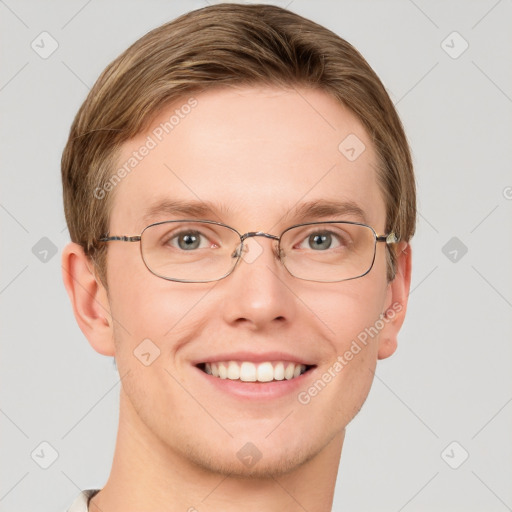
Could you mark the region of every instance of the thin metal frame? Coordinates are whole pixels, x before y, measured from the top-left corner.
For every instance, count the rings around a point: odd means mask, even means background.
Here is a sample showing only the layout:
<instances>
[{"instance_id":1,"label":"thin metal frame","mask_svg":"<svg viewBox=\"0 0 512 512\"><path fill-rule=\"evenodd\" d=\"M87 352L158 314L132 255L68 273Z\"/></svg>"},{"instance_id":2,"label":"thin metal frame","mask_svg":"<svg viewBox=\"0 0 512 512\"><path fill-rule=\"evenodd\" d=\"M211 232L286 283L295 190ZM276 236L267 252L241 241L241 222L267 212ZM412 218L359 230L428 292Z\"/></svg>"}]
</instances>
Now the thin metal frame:
<instances>
[{"instance_id":1,"label":"thin metal frame","mask_svg":"<svg viewBox=\"0 0 512 512\"><path fill-rule=\"evenodd\" d=\"M147 269L154 275L166 280L178 282L200 283L220 281L233 273L241 258L244 246L244 241L248 238L257 236L261 236L278 241L278 256L281 251L280 244L282 236L288 231L295 228L309 225L332 224L344 224L359 225L368 228L372 231L374 238L374 249L372 261L368 270L364 273L358 276L337 281L320 281L301 278L293 275L279 256L279 260L290 275L301 280L325 283L340 282L356 279L362 277L370 272L373 267L375 260L377 243L384 242L388 245L399 241L394 232L384 235L377 235L376 231L370 226L363 223L348 221L321 221L311 222L293 225L287 228L278 236L259 231L253 232L248 232L242 235L234 228L223 223L215 221L198 219L182 219L178 220L169 220L150 224L143 229L140 235L128 236L124 235L118 236L111 236L107 235L98 239L98 242L120 241L125 242L136 242L141 241L143 235L146 230L154 226L165 224L185 222L201 223L218 225L229 229L236 233L240 238L240 245L231 256L236 256L237 260L229 272L217 279L203 280L188 280L166 277L157 273L150 268L145 260L141 243L140 248L141 257Z\"/></svg>"}]
</instances>

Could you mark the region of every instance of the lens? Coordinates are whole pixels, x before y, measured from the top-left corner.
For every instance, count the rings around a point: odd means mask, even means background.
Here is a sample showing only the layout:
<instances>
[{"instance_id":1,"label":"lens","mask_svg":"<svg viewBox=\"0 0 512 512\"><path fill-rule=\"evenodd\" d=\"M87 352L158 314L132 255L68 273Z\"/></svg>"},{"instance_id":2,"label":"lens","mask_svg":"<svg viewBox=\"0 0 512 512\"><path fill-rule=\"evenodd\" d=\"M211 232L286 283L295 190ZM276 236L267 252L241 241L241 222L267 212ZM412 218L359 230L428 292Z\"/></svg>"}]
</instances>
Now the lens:
<instances>
[{"instance_id":1,"label":"lens","mask_svg":"<svg viewBox=\"0 0 512 512\"><path fill-rule=\"evenodd\" d=\"M148 226L142 233L141 242L142 257L148 269L154 274L160 277L171 280L193 282L205 282L218 280L230 273L237 260L235 248L240 245L240 238L236 231L224 225L213 222L199 221L167 221Z\"/></svg>"},{"instance_id":2,"label":"lens","mask_svg":"<svg viewBox=\"0 0 512 512\"><path fill-rule=\"evenodd\" d=\"M283 262L289 273L300 279L323 282L334 282L357 278L367 273L372 266L375 255L375 233L369 226L353 223L312 223L290 228L283 233L280 245Z\"/></svg>"}]
</instances>

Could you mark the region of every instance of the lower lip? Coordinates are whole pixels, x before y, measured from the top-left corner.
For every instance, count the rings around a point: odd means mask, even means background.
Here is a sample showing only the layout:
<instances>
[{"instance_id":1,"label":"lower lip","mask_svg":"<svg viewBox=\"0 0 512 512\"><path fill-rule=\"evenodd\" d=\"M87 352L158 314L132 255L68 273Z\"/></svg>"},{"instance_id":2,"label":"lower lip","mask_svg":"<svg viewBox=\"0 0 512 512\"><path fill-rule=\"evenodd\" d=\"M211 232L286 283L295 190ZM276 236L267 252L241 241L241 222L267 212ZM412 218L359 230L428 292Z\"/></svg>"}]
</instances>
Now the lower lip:
<instances>
[{"instance_id":1,"label":"lower lip","mask_svg":"<svg viewBox=\"0 0 512 512\"><path fill-rule=\"evenodd\" d=\"M298 377L288 380L264 382L246 382L238 380L224 379L207 374L198 367L194 367L207 381L220 390L241 399L256 400L261 399L266 400L271 399L275 399L304 390L306 386L306 382L315 371L317 367L313 367Z\"/></svg>"}]
</instances>

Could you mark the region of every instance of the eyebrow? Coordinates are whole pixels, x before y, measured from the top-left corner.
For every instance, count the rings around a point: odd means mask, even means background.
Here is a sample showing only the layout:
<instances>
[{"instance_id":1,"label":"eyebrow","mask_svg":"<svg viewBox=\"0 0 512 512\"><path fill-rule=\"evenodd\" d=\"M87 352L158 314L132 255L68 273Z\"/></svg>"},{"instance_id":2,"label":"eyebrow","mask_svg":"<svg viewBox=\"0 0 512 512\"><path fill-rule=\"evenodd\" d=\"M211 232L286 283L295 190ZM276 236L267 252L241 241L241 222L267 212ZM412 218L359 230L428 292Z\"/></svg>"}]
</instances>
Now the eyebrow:
<instances>
[{"instance_id":1,"label":"eyebrow","mask_svg":"<svg viewBox=\"0 0 512 512\"><path fill-rule=\"evenodd\" d=\"M228 215L231 209L223 205L216 205L209 201L187 201L176 199L169 199L165 198L146 209L142 218L143 222L149 222L154 221L155 217L172 216L178 215L183 218L205 218L215 216L219 221L219 214L224 215Z\"/></svg>"},{"instance_id":2,"label":"eyebrow","mask_svg":"<svg viewBox=\"0 0 512 512\"><path fill-rule=\"evenodd\" d=\"M341 221L348 216L356 219L366 224L367 222L367 216L364 210L356 203L352 201L317 200L303 203L291 209L284 217L285 218L300 222L310 220L317 220L326 217L335 217Z\"/></svg>"},{"instance_id":3,"label":"eyebrow","mask_svg":"<svg viewBox=\"0 0 512 512\"><path fill-rule=\"evenodd\" d=\"M311 201L293 206L280 220L299 223L306 221L313 221L328 217L344 220L347 216L367 224L367 216L364 210L356 203L352 201L319 200ZM232 213L232 209L224 205L217 205L209 201L191 201L164 199L146 209L142 219L143 222L153 222L156 217L173 216L179 216L183 218L204 219L210 219L214 216L218 221Z\"/></svg>"}]
</instances>

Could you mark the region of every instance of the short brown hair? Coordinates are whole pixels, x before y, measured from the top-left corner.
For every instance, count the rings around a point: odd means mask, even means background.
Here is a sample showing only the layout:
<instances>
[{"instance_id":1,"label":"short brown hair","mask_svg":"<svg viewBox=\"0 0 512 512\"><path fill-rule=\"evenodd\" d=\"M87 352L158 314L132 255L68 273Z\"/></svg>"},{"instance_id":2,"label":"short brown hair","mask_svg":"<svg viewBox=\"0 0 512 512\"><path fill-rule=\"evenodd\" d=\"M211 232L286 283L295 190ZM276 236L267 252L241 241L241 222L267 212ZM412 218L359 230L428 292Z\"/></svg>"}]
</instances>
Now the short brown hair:
<instances>
[{"instance_id":1,"label":"short brown hair","mask_svg":"<svg viewBox=\"0 0 512 512\"><path fill-rule=\"evenodd\" d=\"M62 176L65 213L71 239L83 246L85 252L94 262L102 281L106 285L105 261L107 244L97 243L97 239L107 233L113 192L108 192L102 200L95 199L94 191L113 175L121 146L125 142L144 131L162 108L185 96L215 87L247 85L262 85L286 87L302 86L325 91L351 110L363 124L375 146L379 161L377 179L386 207L385 232L394 231L401 240L409 241L415 232L416 218L416 188L411 155L404 129L392 102L379 78L358 51L344 39L322 26L285 9L273 5L224 3L210 6L190 12L147 33L107 66L94 85L75 117L62 158ZM387 280L394 279L396 271L396 246L392 244L387 252Z\"/></svg>"}]
</instances>

